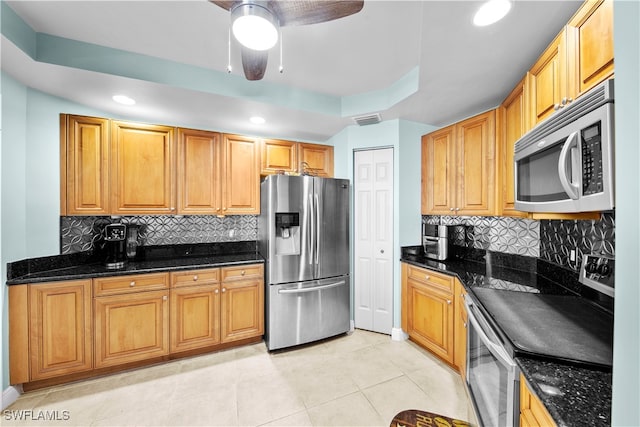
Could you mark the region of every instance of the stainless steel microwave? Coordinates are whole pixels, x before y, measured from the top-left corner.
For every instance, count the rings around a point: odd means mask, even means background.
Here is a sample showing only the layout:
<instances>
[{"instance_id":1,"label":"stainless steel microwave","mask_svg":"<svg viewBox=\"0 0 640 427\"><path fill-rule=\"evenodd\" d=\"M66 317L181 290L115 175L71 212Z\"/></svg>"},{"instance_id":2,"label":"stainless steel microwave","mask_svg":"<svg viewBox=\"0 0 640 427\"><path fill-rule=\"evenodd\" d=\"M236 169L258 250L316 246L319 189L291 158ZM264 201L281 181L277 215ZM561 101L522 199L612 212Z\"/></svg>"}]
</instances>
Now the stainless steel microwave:
<instances>
[{"instance_id":1,"label":"stainless steel microwave","mask_svg":"<svg viewBox=\"0 0 640 427\"><path fill-rule=\"evenodd\" d=\"M516 142L514 154L515 172L515 209L527 212L543 212L566 213L610 210L614 208L614 91L613 78L598 85L539 124Z\"/></svg>"}]
</instances>

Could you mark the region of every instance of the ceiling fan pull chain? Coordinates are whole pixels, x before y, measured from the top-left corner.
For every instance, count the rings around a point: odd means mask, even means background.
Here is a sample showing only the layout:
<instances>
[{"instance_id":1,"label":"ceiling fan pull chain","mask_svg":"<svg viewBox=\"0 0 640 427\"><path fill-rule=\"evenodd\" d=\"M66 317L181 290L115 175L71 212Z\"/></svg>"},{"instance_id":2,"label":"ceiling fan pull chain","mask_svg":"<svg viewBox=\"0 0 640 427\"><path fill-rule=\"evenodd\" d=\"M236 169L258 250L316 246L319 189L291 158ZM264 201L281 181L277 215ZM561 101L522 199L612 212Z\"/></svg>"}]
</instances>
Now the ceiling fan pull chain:
<instances>
[{"instance_id":1,"label":"ceiling fan pull chain","mask_svg":"<svg viewBox=\"0 0 640 427\"><path fill-rule=\"evenodd\" d=\"M230 73L232 72L231 59L231 27L229 27L228 36L228 57L227 72Z\"/></svg>"},{"instance_id":2,"label":"ceiling fan pull chain","mask_svg":"<svg viewBox=\"0 0 640 427\"><path fill-rule=\"evenodd\" d=\"M280 61L279 72L282 74L284 70L283 63L283 42L282 29L283 28L279 27L279 31L280 33L279 37L280 45Z\"/></svg>"}]
</instances>

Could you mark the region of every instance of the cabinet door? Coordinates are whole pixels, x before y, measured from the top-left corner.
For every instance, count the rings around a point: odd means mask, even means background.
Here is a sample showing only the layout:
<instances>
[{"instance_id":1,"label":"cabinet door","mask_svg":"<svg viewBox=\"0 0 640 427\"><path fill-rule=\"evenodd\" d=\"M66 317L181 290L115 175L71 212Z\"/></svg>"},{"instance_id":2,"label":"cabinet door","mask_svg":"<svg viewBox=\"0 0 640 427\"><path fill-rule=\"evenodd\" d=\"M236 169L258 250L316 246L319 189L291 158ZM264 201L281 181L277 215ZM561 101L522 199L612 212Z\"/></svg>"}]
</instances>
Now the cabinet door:
<instances>
[{"instance_id":1,"label":"cabinet door","mask_svg":"<svg viewBox=\"0 0 640 427\"><path fill-rule=\"evenodd\" d=\"M79 280L81 281L64 282L29 285L30 327L31 340L30 345L31 377L32 381L91 370L93 365L92 341L91 280Z\"/></svg>"},{"instance_id":2,"label":"cabinet door","mask_svg":"<svg viewBox=\"0 0 640 427\"><path fill-rule=\"evenodd\" d=\"M460 122L456 125L457 147L456 155L457 171L457 202L455 208L456 214L473 215L490 215L495 213L495 111L493 110Z\"/></svg>"},{"instance_id":3,"label":"cabinet door","mask_svg":"<svg viewBox=\"0 0 640 427\"><path fill-rule=\"evenodd\" d=\"M497 181L502 184L497 186L499 192L500 202L500 209L503 216L508 216L527 217L528 213L515 210L514 166L514 150L515 142L528 130L527 123L528 116L526 106L526 77L517 85L511 93L503 102L499 108L498 112L497 137L497 143L499 147L499 153L498 172L500 179Z\"/></svg>"},{"instance_id":4,"label":"cabinet door","mask_svg":"<svg viewBox=\"0 0 640 427\"><path fill-rule=\"evenodd\" d=\"M136 361L144 360L168 354L169 346L169 308L168 303L169 291L153 291L101 297L94 298L95 333L95 364L96 368L108 367Z\"/></svg>"},{"instance_id":5,"label":"cabinet door","mask_svg":"<svg viewBox=\"0 0 640 427\"><path fill-rule=\"evenodd\" d=\"M177 288L171 290L171 338L170 351L175 352L210 346L220 343L220 284L215 284Z\"/></svg>"},{"instance_id":6,"label":"cabinet door","mask_svg":"<svg viewBox=\"0 0 640 427\"><path fill-rule=\"evenodd\" d=\"M240 280L223 282L221 291L222 295L221 306L221 342L227 342L261 336L264 332L264 291L263 279L253 279L249 280Z\"/></svg>"},{"instance_id":7,"label":"cabinet door","mask_svg":"<svg viewBox=\"0 0 640 427\"><path fill-rule=\"evenodd\" d=\"M571 96L575 98L599 83L613 76L614 68L613 21L613 0L587 0L569 23L567 27L568 35L570 74Z\"/></svg>"},{"instance_id":8,"label":"cabinet door","mask_svg":"<svg viewBox=\"0 0 640 427\"><path fill-rule=\"evenodd\" d=\"M541 56L528 73L529 98L530 102L530 120L531 126L533 126L552 114L556 108L562 105L562 99L567 96L567 85L566 81L567 69L565 31L563 30L554 40Z\"/></svg>"},{"instance_id":9,"label":"cabinet door","mask_svg":"<svg viewBox=\"0 0 640 427\"><path fill-rule=\"evenodd\" d=\"M166 214L175 213L175 163L173 141L174 129L170 127L114 121L112 125L111 156L111 178L112 214Z\"/></svg>"},{"instance_id":10,"label":"cabinet door","mask_svg":"<svg viewBox=\"0 0 640 427\"><path fill-rule=\"evenodd\" d=\"M464 301L464 296L466 292L460 282L456 279L454 296L455 304L455 312L454 331L455 335L454 350L454 365L458 368L462 378L466 378L466 360L467 338L467 318L466 307Z\"/></svg>"},{"instance_id":11,"label":"cabinet door","mask_svg":"<svg viewBox=\"0 0 640 427\"><path fill-rule=\"evenodd\" d=\"M449 126L422 137L422 154L421 185L422 215L428 215L451 214L455 204L455 130L454 126Z\"/></svg>"},{"instance_id":12,"label":"cabinet door","mask_svg":"<svg viewBox=\"0 0 640 427\"><path fill-rule=\"evenodd\" d=\"M524 376L521 373L520 378L520 425L524 427L555 427L556 425L553 419L537 396L531 392Z\"/></svg>"},{"instance_id":13,"label":"cabinet door","mask_svg":"<svg viewBox=\"0 0 640 427\"><path fill-rule=\"evenodd\" d=\"M178 201L177 208L179 214L221 214L221 185L220 174L221 170L220 147L220 133L185 129L178 129L178 165L177 169L178 185Z\"/></svg>"},{"instance_id":14,"label":"cabinet door","mask_svg":"<svg viewBox=\"0 0 640 427\"><path fill-rule=\"evenodd\" d=\"M299 172L303 173L307 173L311 175L325 177L334 177L334 150L333 146L329 146L317 144L300 143L298 148L299 152L300 164Z\"/></svg>"},{"instance_id":15,"label":"cabinet door","mask_svg":"<svg viewBox=\"0 0 640 427\"><path fill-rule=\"evenodd\" d=\"M408 309L408 333L410 337L442 359L449 363L453 363L454 351L454 312L452 300L452 295L412 279L408 279L407 287L408 291L407 299Z\"/></svg>"},{"instance_id":16,"label":"cabinet door","mask_svg":"<svg viewBox=\"0 0 640 427\"><path fill-rule=\"evenodd\" d=\"M100 118L66 115L61 115L61 145L63 150L61 156L62 186L63 214L70 215L105 215L109 213L109 120Z\"/></svg>"},{"instance_id":17,"label":"cabinet door","mask_svg":"<svg viewBox=\"0 0 640 427\"><path fill-rule=\"evenodd\" d=\"M222 210L222 215L249 214L260 214L260 172L259 145L257 139L236 135L224 135L223 173Z\"/></svg>"},{"instance_id":18,"label":"cabinet door","mask_svg":"<svg viewBox=\"0 0 640 427\"><path fill-rule=\"evenodd\" d=\"M264 175L288 172L296 172L298 169L298 144L292 141L276 140L271 140L267 139L262 141L261 146L261 174Z\"/></svg>"}]
</instances>

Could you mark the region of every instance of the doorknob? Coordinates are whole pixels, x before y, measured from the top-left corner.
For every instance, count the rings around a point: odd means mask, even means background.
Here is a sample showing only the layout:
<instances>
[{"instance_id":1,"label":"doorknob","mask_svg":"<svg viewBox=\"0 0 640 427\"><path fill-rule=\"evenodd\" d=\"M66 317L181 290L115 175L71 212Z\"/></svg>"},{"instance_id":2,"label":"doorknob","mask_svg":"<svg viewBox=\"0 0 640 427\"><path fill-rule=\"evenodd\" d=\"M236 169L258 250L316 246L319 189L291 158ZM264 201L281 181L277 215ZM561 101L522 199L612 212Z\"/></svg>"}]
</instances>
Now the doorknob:
<instances>
[{"instance_id":1,"label":"doorknob","mask_svg":"<svg viewBox=\"0 0 640 427\"><path fill-rule=\"evenodd\" d=\"M382 254L384 254L384 249L381 249L380 252Z\"/></svg>"}]
</instances>

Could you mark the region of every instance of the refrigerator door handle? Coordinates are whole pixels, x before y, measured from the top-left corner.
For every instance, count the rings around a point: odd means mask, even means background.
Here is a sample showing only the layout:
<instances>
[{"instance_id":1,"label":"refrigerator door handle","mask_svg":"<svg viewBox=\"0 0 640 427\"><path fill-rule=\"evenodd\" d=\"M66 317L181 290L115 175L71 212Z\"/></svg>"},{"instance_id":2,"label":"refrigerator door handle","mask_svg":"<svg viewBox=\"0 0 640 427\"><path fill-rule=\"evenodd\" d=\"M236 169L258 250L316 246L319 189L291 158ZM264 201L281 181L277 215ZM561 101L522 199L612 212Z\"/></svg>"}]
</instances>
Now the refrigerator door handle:
<instances>
[{"instance_id":1,"label":"refrigerator door handle","mask_svg":"<svg viewBox=\"0 0 640 427\"><path fill-rule=\"evenodd\" d=\"M321 228L321 222L319 209L320 209L318 196L316 192L314 195L315 201L315 210L316 224L315 245L316 243L315 252L315 261L316 267L319 263L320 243L320 235L322 231ZM316 271L316 277L318 275Z\"/></svg>"},{"instance_id":2,"label":"refrigerator door handle","mask_svg":"<svg viewBox=\"0 0 640 427\"><path fill-rule=\"evenodd\" d=\"M313 202L313 198L311 194L308 197L309 214L307 218L308 223L307 226L308 230L310 231L308 240L309 264L315 264L315 255L314 253L316 236L315 227L315 212ZM315 276L315 270L314 272L314 278Z\"/></svg>"},{"instance_id":3,"label":"refrigerator door handle","mask_svg":"<svg viewBox=\"0 0 640 427\"><path fill-rule=\"evenodd\" d=\"M330 284L320 286L312 287L297 289L279 289L277 294L284 294L301 293L314 292L318 291L332 288L344 285L345 281L344 280Z\"/></svg>"}]
</instances>

